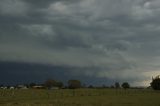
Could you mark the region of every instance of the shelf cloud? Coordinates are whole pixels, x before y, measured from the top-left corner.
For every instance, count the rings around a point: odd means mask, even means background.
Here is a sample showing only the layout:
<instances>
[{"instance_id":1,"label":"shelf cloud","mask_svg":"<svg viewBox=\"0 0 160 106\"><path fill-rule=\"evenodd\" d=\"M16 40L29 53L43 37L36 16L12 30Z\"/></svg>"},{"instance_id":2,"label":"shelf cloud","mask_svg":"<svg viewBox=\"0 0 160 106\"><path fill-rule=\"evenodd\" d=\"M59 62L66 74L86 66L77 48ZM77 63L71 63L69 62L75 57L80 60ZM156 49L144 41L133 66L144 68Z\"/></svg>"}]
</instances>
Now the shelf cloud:
<instances>
[{"instance_id":1,"label":"shelf cloud","mask_svg":"<svg viewBox=\"0 0 160 106\"><path fill-rule=\"evenodd\" d=\"M37 74L43 76L44 71L51 72L49 71L54 71L54 74L63 69L54 70L54 67L64 67L62 73L66 73L64 69L68 69L67 73L73 77L77 76L80 78L86 77L85 80L89 77L96 80L100 79L116 81L128 81L134 85L142 85L148 86L152 76L154 76L160 72L160 41L160 26L159 22L160 12L159 0L86 0L16 0L0 0L0 57L1 65L4 62L13 62L33 64L41 64L50 66L50 70L36 71ZM20 73L24 73L22 69ZM29 72L32 72L32 67Z\"/></svg>"}]
</instances>

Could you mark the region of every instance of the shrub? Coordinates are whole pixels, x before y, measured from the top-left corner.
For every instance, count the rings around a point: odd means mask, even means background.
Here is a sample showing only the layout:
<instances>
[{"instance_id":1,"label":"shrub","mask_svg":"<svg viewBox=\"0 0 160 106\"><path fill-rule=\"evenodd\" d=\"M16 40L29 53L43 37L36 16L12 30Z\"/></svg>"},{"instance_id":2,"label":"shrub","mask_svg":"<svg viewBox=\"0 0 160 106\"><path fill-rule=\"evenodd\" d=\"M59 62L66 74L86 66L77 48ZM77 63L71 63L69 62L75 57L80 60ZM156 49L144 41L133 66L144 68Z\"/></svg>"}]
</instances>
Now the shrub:
<instances>
[{"instance_id":1,"label":"shrub","mask_svg":"<svg viewBox=\"0 0 160 106\"><path fill-rule=\"evenodd\" d=\"M68 82L68 86L70 89L74 89L82 87L81 86L81 82L78 80L69 80Z\"/></svg>"},{"instance_id":2,"label":"shrub","mask_svg":"<svg viewBox=\"0 0 160 106\"><path fill-rule=\"evenodd\" d=\"M128 82L124 82L121 86L125 89L130 88L130 86Z\"/></svg>"},{"instance_id":3,"label":"shrub","mask_svg":"<svg viewBox=\"0 0 160 106\"><path fill-rule=\"evenodd\" d=\"M160 90L160 79L158 75L156 78L152 78L151 87L155 90Z\"/></svg>"}]
</instances>

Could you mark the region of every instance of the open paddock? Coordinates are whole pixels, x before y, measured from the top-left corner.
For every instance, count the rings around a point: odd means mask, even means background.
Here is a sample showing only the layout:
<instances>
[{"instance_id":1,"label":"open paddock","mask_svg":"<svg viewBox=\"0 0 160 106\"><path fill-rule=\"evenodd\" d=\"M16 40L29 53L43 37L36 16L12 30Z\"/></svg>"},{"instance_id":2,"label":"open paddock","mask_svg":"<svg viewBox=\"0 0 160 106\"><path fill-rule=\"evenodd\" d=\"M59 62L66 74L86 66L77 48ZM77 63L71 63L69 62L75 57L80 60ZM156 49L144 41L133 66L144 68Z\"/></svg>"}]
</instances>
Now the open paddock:
<instances>
[{"instance_id":1,"label":"open paddock","mask_svg":"<svg viewBox=\"0 0 160 106\"><path fill-rule=\"evenodd\" d=\"M0 90L0 106L160 106L160 91L154 91L150 89L130 89L126 90L122 89L79 89L73 90L69 89L51 90L28 89L26 90Z\"/></svg>"}]
</instances>

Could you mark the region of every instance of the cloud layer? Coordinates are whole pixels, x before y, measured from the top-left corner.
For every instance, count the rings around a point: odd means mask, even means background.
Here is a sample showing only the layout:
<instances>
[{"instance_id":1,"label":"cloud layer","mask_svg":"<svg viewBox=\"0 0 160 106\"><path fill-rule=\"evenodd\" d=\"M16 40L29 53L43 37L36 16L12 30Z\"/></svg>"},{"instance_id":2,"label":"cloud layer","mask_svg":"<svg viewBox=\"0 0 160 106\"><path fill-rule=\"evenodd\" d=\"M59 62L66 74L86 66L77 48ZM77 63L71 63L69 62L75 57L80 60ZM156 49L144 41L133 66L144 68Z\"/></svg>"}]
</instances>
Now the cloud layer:
<instances>
[{"instance_id":1,"label":"cloud layer","mask_svg":"<svg viewBox=\"0 0 160 106\"><path fill-rule=\"evenodd\" d=\"M81 76L89 76L97 78L103 78L124 81L129 81L135 85L141 84L148 85L148 81L155 74L159 73L160 63L160 49L159 45L160 35L160 26L159 22L160 12L159 0L87 0L47 0L0 0L0 60L4 61L27 62L31 63L48 64L60 67L72 67L70 73Z\"/></svg>"}]
</instances>

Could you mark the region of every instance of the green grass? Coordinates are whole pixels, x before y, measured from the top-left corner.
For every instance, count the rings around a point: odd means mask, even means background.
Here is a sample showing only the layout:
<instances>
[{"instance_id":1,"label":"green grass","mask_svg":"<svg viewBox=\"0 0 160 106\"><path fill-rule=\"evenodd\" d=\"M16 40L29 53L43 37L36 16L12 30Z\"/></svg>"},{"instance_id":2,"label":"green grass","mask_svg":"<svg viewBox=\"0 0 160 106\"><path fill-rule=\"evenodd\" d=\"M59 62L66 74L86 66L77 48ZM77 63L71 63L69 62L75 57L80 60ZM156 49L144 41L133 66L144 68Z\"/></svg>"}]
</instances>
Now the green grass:
<instances>
[{"instance_id":1,"label":"green grass","mask_svg":"<svg viewBox=\"0 0 160 106\"><path fill-rule=\"evenodd\" d=\"M131 89L127 90L119 89L118 90L114 89L84 89L70 90L66 89L58 90L36 90L31 89L27 90L0 90L0 106L160 106L160 93L159 91L147 90L141 90Z\"/></svg>"}]
</instances>

